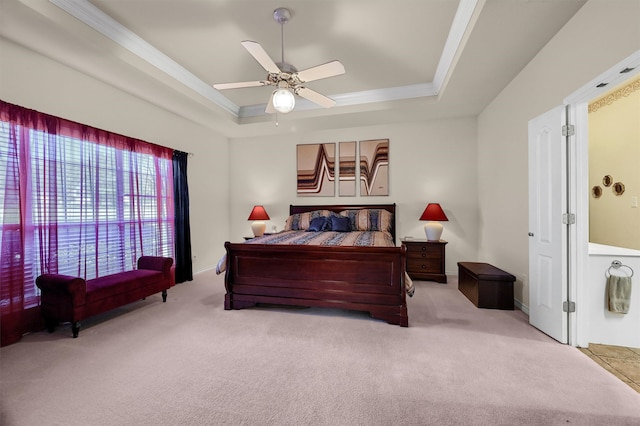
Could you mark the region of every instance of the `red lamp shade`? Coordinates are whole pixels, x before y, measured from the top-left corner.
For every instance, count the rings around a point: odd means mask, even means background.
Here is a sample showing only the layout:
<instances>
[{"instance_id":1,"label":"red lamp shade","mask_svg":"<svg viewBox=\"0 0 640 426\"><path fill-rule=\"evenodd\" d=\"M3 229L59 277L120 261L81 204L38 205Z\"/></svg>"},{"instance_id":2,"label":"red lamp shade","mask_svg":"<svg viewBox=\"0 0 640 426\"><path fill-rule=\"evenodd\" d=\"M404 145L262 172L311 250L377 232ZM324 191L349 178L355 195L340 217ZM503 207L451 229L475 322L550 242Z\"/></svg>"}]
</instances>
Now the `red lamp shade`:
<instances>
[{"instance_id":1,"label":"red lamp shade","mask_svg":"<svg viewBox=\"0 0 640 426\"><path fill-rule=\"evenodd\" d=\"M247 220L270 220L270 218L262 205L257 205L255 206L254 206L250 215Z\"/></svg>"},{"instance_id":2,"label":"red lamp shade","mask_svg":"<svg viewBox=\"0 0 640 426\"><path fill-rule=\"evenodd\" d=\"M438 203L429 203L424 211L421 216L419 220L434 221L448 221L448 219L441 207Z\"/></svg>"}]
</instances>

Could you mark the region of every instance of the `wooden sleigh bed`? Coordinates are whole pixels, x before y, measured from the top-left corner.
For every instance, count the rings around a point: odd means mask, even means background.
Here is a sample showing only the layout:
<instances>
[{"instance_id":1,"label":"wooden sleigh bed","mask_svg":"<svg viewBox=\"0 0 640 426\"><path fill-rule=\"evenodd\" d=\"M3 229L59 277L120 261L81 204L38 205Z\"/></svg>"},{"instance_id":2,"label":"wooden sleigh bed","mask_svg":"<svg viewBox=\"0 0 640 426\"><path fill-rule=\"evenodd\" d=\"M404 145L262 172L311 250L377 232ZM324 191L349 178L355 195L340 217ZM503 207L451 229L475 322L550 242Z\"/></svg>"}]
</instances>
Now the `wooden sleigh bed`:
<instances>
[{"instance_id":1,"label":"wooden sleigh bed","mask_svg":"<svg viewBox=\"0 0 640 426\"><path fill-rule=\"evenodd\" d=\"M307 245L277 245L263 244L257 239L250 244L226 242L225 310L247 308L259 303L298 306L336 308L369 312L372 317L402 326L408 326L405 280L405 261L406 255L404 247L379 247ZM347 210L382 209L392 213L390 231L395 245L395 204L378 205L342 205L290 206L290 215L321 210L328 210L336 213Z\"/></svg>"}]
</instances>

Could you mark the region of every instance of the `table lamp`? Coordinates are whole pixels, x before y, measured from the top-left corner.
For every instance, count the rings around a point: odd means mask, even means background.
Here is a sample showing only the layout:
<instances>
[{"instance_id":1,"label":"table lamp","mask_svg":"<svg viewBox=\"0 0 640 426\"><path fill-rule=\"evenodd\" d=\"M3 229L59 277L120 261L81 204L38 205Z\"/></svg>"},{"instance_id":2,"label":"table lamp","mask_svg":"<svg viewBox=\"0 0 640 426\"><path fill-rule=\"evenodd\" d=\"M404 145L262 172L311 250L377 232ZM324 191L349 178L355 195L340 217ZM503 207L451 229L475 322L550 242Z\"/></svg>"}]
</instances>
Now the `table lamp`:
<instances>
[{"instance_id":1,"label":"table lamp","mask_svg":"<svg viewBox=\"0 0 640 426\"><path fill-rule=\"evenodd\" d=\"M270 220L270 218L262 205L255 205L253 208L248 220L253 220L251 227L255 237L263 236L266 227L264 220Z\"/></svg>"},{"instance_id":2,"label":"table lamp","mask_svg":"<svg viewBox=\"0 0 640 426\"><path fill-rule=\"evenodd\" d=\"M443 221L448 221L448 218L438 203L429 203L419 219L423 221L429 221L424 226L425 233L428 241L439 241L443 231L443 226L438 222Z\"/></svg>"}]
</instances>

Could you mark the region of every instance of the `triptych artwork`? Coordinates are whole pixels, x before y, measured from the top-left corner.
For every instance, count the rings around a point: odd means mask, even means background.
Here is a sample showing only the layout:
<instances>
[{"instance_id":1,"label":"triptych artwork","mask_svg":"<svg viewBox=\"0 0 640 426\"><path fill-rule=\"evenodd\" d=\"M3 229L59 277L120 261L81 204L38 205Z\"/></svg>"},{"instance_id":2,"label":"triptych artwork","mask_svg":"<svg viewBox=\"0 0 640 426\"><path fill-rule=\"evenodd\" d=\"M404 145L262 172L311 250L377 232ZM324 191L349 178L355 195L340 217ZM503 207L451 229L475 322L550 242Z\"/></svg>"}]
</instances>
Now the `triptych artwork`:
<instances>
[{"instance_id":1,"label":"triptych artwork","mask_svg":"<svg viewBox=\"0 0 640 426\"><path fill-rule=\"evenodd\" d=\"M379 139L378 140L350 141L334 143L311 144L297 145L297 195L302 197L317 196L336 196L336 186L339 196L355 196L358 186L360 196L384 196L389 195L388 169L389 165L389 139ZM336 174L336 155L338 164Z\"/></svg>"},{"instance_id":2,"label":"triptych artwork","mask_svg":"<svg viewBox=\"0 0 640 426\"><path fill-rule=\"evenodd\" d=\"M335 196L335 143L326 143L324 144L319 144L297 145L297 192L298 196Z\"/></svg>"}]
</instances>

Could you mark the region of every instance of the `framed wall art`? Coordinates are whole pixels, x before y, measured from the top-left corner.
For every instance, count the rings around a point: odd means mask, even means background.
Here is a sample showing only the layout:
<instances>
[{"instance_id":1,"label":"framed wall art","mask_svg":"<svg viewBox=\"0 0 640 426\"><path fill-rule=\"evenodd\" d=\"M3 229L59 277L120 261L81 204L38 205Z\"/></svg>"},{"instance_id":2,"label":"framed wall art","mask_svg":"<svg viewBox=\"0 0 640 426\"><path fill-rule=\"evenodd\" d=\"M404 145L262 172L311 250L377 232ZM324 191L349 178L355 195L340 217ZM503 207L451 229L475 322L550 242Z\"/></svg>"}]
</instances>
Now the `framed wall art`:
<instances>
[{"instance_id":1,"label":"framed wall art","mask_svg":"<svg viewBox=\"0 0 640 426\"><path fill-rule=\"evenodd\" d=\"M339 182L338 187L339 196L356 196L356 147L357 143L354 141L350 142L339 142L339 169L338 178Z\"/></svg>"},{"instance_id":2,"label":"framed wall art","mask_svg":"<svg viewBox=\"0 0 640 426\"><path fill-rule=\"evenodd\" d=\"M325 143L323 144L313 144L297 145L297 195L301 197L316 196L335 196L335 143Z\"/></svg>"},{"instance_id":3,"label":"framed wall art","mask_svg":"<svg viewBox=\"0 0 640 426\"><path fill-rule=\"evenodd\" d=\"M388 169L389 167L389 139L380 139L378 140L372 140L360 141L359 145L360 151L360 160L359 164L360 174L360 196L385 196L389 195Z\"/></svg>"}]
</instances>

